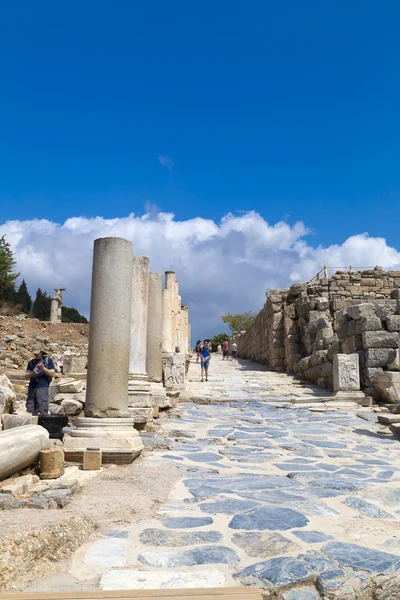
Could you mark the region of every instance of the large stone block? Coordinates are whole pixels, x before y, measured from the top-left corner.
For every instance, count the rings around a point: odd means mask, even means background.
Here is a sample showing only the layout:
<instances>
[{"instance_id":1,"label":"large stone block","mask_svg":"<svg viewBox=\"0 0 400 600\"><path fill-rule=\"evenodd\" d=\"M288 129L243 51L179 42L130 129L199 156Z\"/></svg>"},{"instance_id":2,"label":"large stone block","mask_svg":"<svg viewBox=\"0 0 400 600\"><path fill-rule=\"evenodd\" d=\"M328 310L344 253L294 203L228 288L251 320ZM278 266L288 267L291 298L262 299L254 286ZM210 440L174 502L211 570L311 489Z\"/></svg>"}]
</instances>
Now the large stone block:
<instances>
[{"instance_id":1,"label":"large stone block","mask_svg":"<svg viewBox=\"0 0 400 600\"><path fill-rule=\"evenodd\" d=\"M356 391L360 390L359 363L359 358L357 354L338 354L334 356L333 363L333 386L335 392L342 391Z\"/></svg>"},{"instance_id":2,"label":"large stone block","mask_svg":"<svg viewBox=\"0 0 400 600\"><path fill-rule=\"evenodd\" d=\"M185 386L185 354L181 353L164 353L163 358L163 373L164 385L167 390L184 390Z\"/></svg>"},{"instance_id":3,"label":"large stone block","mask_svg":"<svg viewBox=\"0 0 400 600\"><path fill-rule=\"evenodd\" d=\"M389 315L391 316L387 316L385 320L386 324L387 330L393 332L399 332L400 330L400 315Z\"/></svg>"},{"instance_id":4,"label":"large stone block","mask_svg":"<svg viewBox=\"0 0 400 600\"><path fill-rule=\"evenodd\" d=\"M362 303L354 306L349 306L347 309L348 316L353 319L358 320L364 317L371 317L376 315L375 306L371 303Z\"/></svg>"},{"instance_id":5,"label":"large stone block","mask_svg":"<svg viewBox=\"0 0 400 600\"><path fill-rule=\"evenodd\" d=\"M365 351L365 367L387 367L388 363L391 359L393 355L393 349L385 348L370 348Z\"/></svg>"},{"instance_id":6,"label":"large stone block","mask_svg":"<svg viewBox=\"0 0 400 600\"><path fill-rule=\"evenodd\" d=\"M29 414L24 415L14 414L3 414L1 417L3 428L5 430L32 424L37 424L38 418Z\"/></svg>"},{"instance_id":7,"label":"large stone block","mask_svg":"<svg viewBox=\"0 0 400 600\"><path fill-rule=\"evenodd\" d=\"M49 434L47 430L38 425L27 425L0 432L0 480L33 464L38 460L40 451L49 448L50 444Z\"/></svg>"},{"instance_id":8,"label":"large stone block","mask_svg":"<svg viewBox=\"0 0 400 600\"><path fill-rule=\"evenodd\" d=\"M361 336L362 335L355 335L341 341L341 345L342 351L343 353L348 354L353 353L359 350L363 349L363 340Z\"/></svg>"},{"instance_id":9,"label":"large stone block","mask_svg":"<svg viewBox=\"0 0 400 600\"><path fill-rule=\"evenodd\" d=\"M80 392L84 389L85 383L83 380L73 380L62 383L61 382L58 386L58 392L61 393L78 393Z\"/></svg>"},{"instance_id":10,"label":"large stone block","mask_svg":"<svg viewBox=\"0 0 400 600\"><path fill-rule=\"evenodd\" d=\"M357 321L353 320L344 323L338 327L337 332L337 333L339 340L343 340L351 336L352 336L356 335L357 331Z\"/></svg>"},{"instance_id":11,"label":"large stone block","mask_svg":"<svg viewBox=\"0 0 400 600\"><path fill-rule=\"evenodd\" d=\"M350 318L347 313L347 310L348 309L344 308L335 312L335 318L337 325L341 325L350 321Z\"/></svg>"},{"instance_id":12,"label":"large stone block","mask_svg":"<svg viewBox=\"0 0 400 600\"><path fill-rule=\"evenodd\" d=\"M78 356L70 352L66 352L63 356L63 374L76 373L84 373L86 369L87 363L87 356Z\"/></svg>"},{"instance_id":13,"label":"large stone block","mask_svg":"<svg viewBox=\"0 0 400 600\"><path fill-rule=\"evenodd\" d=\"M387 364L389 370L392 371L400 371L400 352L399 348L392 350Z\"/></svg>"},{"instance_id":14,"label":"large stone block","mask_svg":"<svg viewBox=\"0 0 400 600\"><path fill-rule=\"evenodd\" d=\"M379 331L383 329L381 319L377 317L364 317L357 321L356 320L357 326L357 333L362 333L366 331Z\"/></svg>"},{"instance_id":15,"label":"large stone block","mask_svg":"<svg viewBox=\"0 0 400 600\"><path fill-rule=\"evenodd\" d=\"M363 386L369 387L374 386L374 377L379 376L383 373L383 369L380 367L368 367L363 369L362 370L362 380Z\"/></svg>"},{"instance_id":16,"label":"large stone block","mask_svg":"<svg viewBox=\"0 0 400 600\"><path fill-rule=\"evenodd\" d=\"M399 345L399 335L397 332L381 331L369 331L362 333L363 347L368 349L369 348L397 348Z\"/></svg>"},{"instance_id":17,"label":"large stone block","mask_svg":"<svg viewBox=\"0 0 400 600\"><path fill-rule=\"evenodd\" d=\"M389 403L395 404L400 402L400 372L384 372L377 375L374 379L374 386L380 393L383 398Z\"/></svg>"}]
</instances>

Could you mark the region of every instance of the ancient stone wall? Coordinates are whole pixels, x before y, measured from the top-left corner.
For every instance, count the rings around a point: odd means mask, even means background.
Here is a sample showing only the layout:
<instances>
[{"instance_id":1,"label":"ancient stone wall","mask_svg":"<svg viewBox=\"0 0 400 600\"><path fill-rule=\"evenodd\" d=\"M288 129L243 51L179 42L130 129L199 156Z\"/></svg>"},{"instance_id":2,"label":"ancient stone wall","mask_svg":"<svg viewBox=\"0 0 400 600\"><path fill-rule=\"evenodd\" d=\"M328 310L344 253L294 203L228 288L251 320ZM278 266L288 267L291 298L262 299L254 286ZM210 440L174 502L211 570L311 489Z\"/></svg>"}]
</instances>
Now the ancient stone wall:
<instances>
[{"instance_id":1,"label":"ancient stone wall","mask_svg":"<svg viewBox=\"0 0 400 600\"><path fill-rule=\"evenodd\" d=\"M353 272L338 271L330 278L324 278L312 283L296 283L290 289L266 290L267 301L248 331L242 333L237 340L239 357L247 358L266 365L276 371L292 372L325 388L333 390L333 357L339 353L349 354L357 352L359 356L361 387L368 393L379 399L379 394L371 379L385 370L396 369L396 351L400 327L398 312L398 297L400 285L400 271L385 271L378 267L372 270Z\"/></svg>"}]
</instances>

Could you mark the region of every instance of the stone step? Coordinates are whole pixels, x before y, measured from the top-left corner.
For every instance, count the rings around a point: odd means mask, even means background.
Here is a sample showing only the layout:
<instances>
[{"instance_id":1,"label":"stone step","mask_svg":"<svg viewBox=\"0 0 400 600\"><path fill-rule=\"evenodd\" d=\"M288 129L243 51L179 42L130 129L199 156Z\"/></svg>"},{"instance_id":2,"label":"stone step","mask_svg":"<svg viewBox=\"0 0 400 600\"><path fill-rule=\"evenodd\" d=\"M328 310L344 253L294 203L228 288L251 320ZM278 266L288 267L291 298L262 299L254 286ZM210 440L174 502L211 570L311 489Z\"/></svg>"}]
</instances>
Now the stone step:
<instances>
[{"instance_id":1,"label":"stone step","mask_svg":"<svg viewBox=\"0 0 400 600\"><path fill-rule=\"evenodd\" d=\"M379 414L377 418L379 423L385 425L392 425L390 424L400 423L400 414Z\"/></svg>"}]
</instances>

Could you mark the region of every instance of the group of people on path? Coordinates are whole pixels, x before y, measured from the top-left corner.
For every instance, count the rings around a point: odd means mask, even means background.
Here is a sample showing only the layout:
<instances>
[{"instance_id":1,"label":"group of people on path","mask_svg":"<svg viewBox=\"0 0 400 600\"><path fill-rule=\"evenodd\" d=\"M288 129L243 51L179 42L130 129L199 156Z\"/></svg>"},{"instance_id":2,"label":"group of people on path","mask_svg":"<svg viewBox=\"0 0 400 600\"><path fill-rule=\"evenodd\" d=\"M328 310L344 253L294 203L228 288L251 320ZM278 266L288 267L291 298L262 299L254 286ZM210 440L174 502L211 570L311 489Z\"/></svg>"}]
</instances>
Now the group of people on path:
<instances>
[{"instance_id":1,"label":"group of people on path","mask_svg":"<svg viewBox=\"0 0 400 600\"><path fill-rule=\"evenodd\" d=\"M205 339L203 343L199 340L197 341L195 351L196 349L196 363L200 362L201 366L201 382L208 381L208 376L212 350L211 349L211 339ZM229 344L228 340L225 340L223 346L223 359L229 360ZM237 360L237 345L234 341L231 348L232 356L232 360ZM219 354L221 354L222 347L218 346Z\"/></svg>"}]
</instances>

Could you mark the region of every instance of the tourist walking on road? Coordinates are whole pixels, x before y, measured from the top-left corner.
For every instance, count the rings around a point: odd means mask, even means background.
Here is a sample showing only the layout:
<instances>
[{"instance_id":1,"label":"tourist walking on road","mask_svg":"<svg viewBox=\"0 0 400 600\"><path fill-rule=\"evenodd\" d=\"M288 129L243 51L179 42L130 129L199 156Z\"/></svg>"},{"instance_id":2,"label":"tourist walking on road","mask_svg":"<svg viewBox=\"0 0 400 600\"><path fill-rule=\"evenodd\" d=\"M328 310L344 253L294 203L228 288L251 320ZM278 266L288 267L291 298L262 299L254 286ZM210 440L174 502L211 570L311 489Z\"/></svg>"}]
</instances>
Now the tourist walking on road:
<instances>
[{"instance_id":1,"label":"tourist walking on road","mask_svg":"<svg viewBox=\"0 0 400 600\"><path fill-rule=\"evenodd\" d=\"M232 344L232 360L237 360L237 345L234 341Z\"/></svg>"},{"instance_id":2,"label":"tourist walking on road","mask_svg":"<svg viewBox=\"0 0 400 600\"><path fill-rule=\"evenodd\" d=\"M28 362L25 379L29 379L28 393L26 405L27 412L33 415L44 414L48 414L48 407L49 387L51 380L55 374L55 368L52 359L48 357L39 344L35 344L32 349L34 358Z\"/></svg>"},{"instance_id":3,"label":"tourist walking on road","mask_svg":"<svg viewBox=\"0 0 400 600\"><path fill-rule=\"evenodd\" d=\"M229 344L227 340L225 340L223 346L223 361L226 357L226 360L228 360L229 352Z\"/></svg>"},{"instance_id":4,"label":"tourist walking on road","mask_svg":"<svg viewBox=\"0 0 400 600\"><path fill-rule=\"evenodd\" d=\"M201 382L203 382L205 377L205 381L208 381L208 374L210 362L211 357L210 344L209 340L204 340L204 342L201 354Z\"/></svg>"},{"instance_id":5,"label":"tourist walking on road","mask_svg":"<svg viewBox=\"0 0 400 600\"><path fill-rule=\"evenodd\" d=\"M201 353L202 349L201 340L198 340L196 344L196 355L197 355L196 359L196 363L198 363L201 358Z\"/></svg>"}]
</instances>

